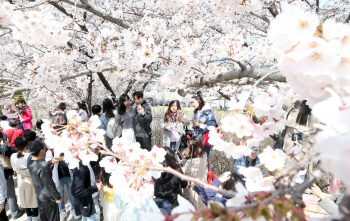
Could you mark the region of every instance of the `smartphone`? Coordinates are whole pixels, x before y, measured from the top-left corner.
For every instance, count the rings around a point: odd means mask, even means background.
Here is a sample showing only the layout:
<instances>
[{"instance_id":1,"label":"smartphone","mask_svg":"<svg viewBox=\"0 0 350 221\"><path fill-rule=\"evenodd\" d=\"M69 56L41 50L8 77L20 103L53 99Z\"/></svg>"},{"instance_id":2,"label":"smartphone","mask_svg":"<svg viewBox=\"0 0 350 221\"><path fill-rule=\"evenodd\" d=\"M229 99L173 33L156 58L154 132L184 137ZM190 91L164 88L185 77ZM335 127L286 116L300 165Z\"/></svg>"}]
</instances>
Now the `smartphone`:
<instances>
[{"instance_id":1,"label":"smartphone","mask_svg":"<svg viewBox=\"0 0 350 221\"><path fill-rule=\"evenodd\" d=\"M182 157L178 150L176 150L176 153L179 159L182 160Z\"/></svg>"},{"instance_id":2,"label":"smartphone","mask_svg":"<svg viewBox=\"0 0 350 221\"><path fill-rule=\"evenodd\" d=\"M3 138L2 138L5 143L7 140L7 134L3 134Z\"/></svg>"},{"instance_id":3,"label":"smartphone","mask_svg":"<svg viewBox=\"0 0 350 221\"><path fill-rule=\"evenodd\" d=\"M177 110L177 116L182 116L182 110Z\"/></svg>"},{"instance_id":4,"label":"smartphone","mask_svg":"<svg viewBox=\"0 0 350 221\"><path fill-rule=\"evenodd\" d=\"M142 106L141 105L137 105L137 109L142 108Z\"/></svg>"}]
</instances>

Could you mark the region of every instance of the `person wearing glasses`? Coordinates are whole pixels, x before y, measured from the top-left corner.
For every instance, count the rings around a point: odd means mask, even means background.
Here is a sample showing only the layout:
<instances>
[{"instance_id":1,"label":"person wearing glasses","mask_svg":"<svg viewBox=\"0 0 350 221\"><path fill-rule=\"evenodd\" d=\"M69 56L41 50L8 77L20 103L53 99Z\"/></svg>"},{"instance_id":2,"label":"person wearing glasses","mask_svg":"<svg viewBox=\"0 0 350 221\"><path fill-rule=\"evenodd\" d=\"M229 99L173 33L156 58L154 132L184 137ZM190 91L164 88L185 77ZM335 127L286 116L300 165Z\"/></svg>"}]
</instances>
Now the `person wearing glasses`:
<instances>
[{"instance_id":1,"label":"person wearing glasses","mask_svg":"<svg viewBox=\"0 0 350 221\"><path fill-rule=\"evenodd\" d=\"M209 156L212 145L208 142L209 136L208 137L209 132L208 127L211 126L217 127L218 126L215 118L211 110L211 109L210 105L206 105L201 95L201 92L197 92L192 98L192 104L195 108L194 115L192 122L194 129L194 136L199 136L202 140L204 148L208 158L209 158Z\"/></svg>"},{"instance_id":2,"label":"person wearing glasses","mask_svg":"<svg viewBox=\"0 0 350 221\"><path fill-rule=\"evenodd\" d=\"M247 156L244 156L238 159L235 159L234 162L234 168L235 172L243 178L245 178L245 176L240 173L239 172L239 168L242 167L248 168L249 167L254 167L260 164L260 160L258 156L259 151L258 147L253 146L253 150L251 154ZM263 175L264 176L265 176L265 172L263 169L263 167L261 167L261 171Z\"/></svg>"},{"instance_id":3,"label":"person wearing glasses","mask_svg":"<svg viewBox=\"0 0 350 221\"><path fill-rule=\"evenodd\" d=\"M186 115L182 112L180 104L181 103L177 100L173 100L169 102L169 104L168 108L164 116L161 120L159 124L160 128L164 129L163 130L163 146L166 147L171 147L175 154L179 147L181 142L181 138L185 133L185 126L189 126L190 123Z\"/></svg>"}]
</instances>

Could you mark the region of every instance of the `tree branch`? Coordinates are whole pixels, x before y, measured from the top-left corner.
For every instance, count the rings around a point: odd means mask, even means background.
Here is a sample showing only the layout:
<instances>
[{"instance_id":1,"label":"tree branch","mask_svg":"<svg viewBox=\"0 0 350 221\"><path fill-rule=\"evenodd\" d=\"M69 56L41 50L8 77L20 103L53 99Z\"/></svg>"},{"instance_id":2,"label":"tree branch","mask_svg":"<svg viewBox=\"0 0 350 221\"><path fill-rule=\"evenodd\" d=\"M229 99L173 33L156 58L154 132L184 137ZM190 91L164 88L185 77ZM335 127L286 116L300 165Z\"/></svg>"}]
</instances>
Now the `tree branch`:
<instances>
[{"instance_id":1,"label":"tree branch","mask_svg":"<svg viewBox=\"0 0 350 221\"><path fill-rule=\"evenodd\" d=\"M102 83L109 92L110 90L111 96L112 94L112 99L114 103L117 103L117 97L115 93L105 77L102 72L97 72L97 74Z\"/></svg>"},{"instance_id":2,"label":"tree branch","mask_svg":"<svg viewBox=\"0 0 350 221\"><path fill-rule=\"evenodd\" d=\"M71 5L85 10L88 11L97 16L113 23L123 28L128 29L131 27L129 25L125 23L120 19L115 18L109 15L105 15L105 14L93 8L92 6L84 4L80 4L73 2L69 0L61 0L61 1Z\"/></svg>"},{"instance_id":3,"label":"tree branch","mask_svg":"<svg viewBox=\"0 0 350 221\"><path fill-rule=\"evenodd\" d=\"M223 59L211 60L207 61L207 64L219 61L224 61L228 60L232 61L236 63L240 66L241 70L245 70L246 68L246 67L243 63L238 60L231 58L221 58Z\"/></svg>"},{"instance_id":4,"label":"tree branch","mask_svg":"<svg viewBox=\"0 0 350 221\"><path fill-rule=\"evenodd\" d=\"M349 14L345 21L343 22L345 23L349 23L350 19L350 12Z\"/></svg>"},{"instance_id":5,"label":"tree branch","mask_svg":"<svg viewBox=\"0 0 350 221\"><path fill-rule=\"evenodd\" d=\"M90 74L93 74L93 72L89 70L85 70L72 75L65 75L61 76L60 82L62 82L76 78L82 76ZM9 96L12 97L16 94L29 90L27 87L19 87L13 90L4 92L5 93L0 93L0 98L7 97ZM116 70L118 68L115 66L110 66L112 67L107 67L103 69L102 70L101 72Z\"/></svg>"},{"instance_id":6,"label":"tree branch","mask_svg":"<svg viewBox=\"0 0 350 221\"><path fill-rule=\"evenodd\" d=\"M270 24L270 20L265 16L262 16L257 14L253 12L250 12L250 14L258 18L259 18L264 21L268 23L269 24Z\"/></svg>"},{"instance_id":7,"label":"tree branch","mask_svg":"<svg viewBox=\"0 0 350 221\"><path fill-rule=\"evenodd\" d=\"M224 73L214 74L202 76L202 77L186 79L184 83L186 87L196 87L209 86L213 84L220 83L224 83L230 80L236 79L240 79L246 77L248 78L259 79L265 75L270 73L272 70L269 68L263 68L259 69L251 68L252 69L238 70L234 70ZM269 81L286 82L286 78L281 74L283 73L273 73L268 76L263 80Z\"/></svg>"}]
</instances>

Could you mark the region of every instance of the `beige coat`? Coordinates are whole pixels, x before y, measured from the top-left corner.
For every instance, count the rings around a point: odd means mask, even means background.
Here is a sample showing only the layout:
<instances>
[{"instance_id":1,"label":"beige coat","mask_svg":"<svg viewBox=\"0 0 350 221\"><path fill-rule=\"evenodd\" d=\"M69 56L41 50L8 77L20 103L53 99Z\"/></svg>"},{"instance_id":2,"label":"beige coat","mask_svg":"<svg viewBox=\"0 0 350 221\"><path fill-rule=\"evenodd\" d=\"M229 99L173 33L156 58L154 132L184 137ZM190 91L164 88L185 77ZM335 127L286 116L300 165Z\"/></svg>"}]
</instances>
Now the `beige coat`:
<instances>
[{"instance_id":1,"label":"beige coat","mask_svg":"<svg viewBox=\"0 0 350 221\"><path fill-rule=\"evenodd\" d=\"M300 125L296 122L297 117L300 109L294 109L292 110L291 110L287 118L288 122L286 125L286 133L284 139L284 143L283 150L285 150L287 154L289 153L291 149L294 145L294 143L292 140L292 134L294 133L298 133L302 132L303 134L303 140L297 140L301 147L305 141L307 141L311 134L315 132L314 124L316 119L311 115L306 126ZM285 116L285 119L288 113Z\"/></svg>"},{"instance_id":2,"label":"beige coat","mask_svg":"<svg viewBox=\"0 0 350 221\"><path fill-rule=\"evenodd\" d=\"M22 208L38 208L37 198L31 177L30 176L28 169L18 169L14 168L14 169L17 174L18 190L18 194L19 206Z\"/></svg>"},{"instance_id":3,"label":"beige coat","mask_svg":"<svg viewBox=\"0 0 350 221\"><path fill-rule=\"evenodd\" d=\"M185 175L187 175L198 179L206 183L207 183L208 167L207 156L206 154L201 158L195 158L187 160L186 164L185 165L182 169ZM200 196L196 192L191 189L185 188L185 192L193 203L196 209L200 209L206 207L204 203L202 201Z\"/></svg>"}]
</instances>

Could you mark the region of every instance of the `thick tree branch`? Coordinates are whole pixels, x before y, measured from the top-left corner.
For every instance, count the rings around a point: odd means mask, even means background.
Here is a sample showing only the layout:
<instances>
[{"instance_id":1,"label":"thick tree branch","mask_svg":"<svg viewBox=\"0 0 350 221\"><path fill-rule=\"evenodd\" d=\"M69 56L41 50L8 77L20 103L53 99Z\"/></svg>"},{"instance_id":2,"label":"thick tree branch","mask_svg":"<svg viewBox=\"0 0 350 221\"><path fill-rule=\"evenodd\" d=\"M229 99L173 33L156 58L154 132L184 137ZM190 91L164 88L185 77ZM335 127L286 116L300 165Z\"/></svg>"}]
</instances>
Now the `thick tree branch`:
<instances>
[{"instance_id":1,"label":"thick tree branch","mask_svg":"<svg viewBox=\"0 0 350 221\"><path fill-rule=\"evenodd\" d=\"M210 86L217 83L224 83L231 80L236 79L240 79L246 77L248 78L259 79L265 75L271 73L272 70L269 68L263 68L259 69L251 68L253 69L237 70L233 70L225 73L206 75L201 77L195 78L185 79L184 83L186 87L195 87ZM269 81L286 82L286 78L280 72L278 73L270 74L269 76L264 79L264 80Z\"/></svg>"},{"instance_id":2,"label":"thick tree branch","mask_svg":"<svg viewBox=\"0 0 350 221\"><path fill-rule=\"evenodd\" d=\"M350 19L350 12L349 14L345 21L343 22L345 23L349 23Z\"/></svg>"},{"instance_id":3,"label":"thick tree branch","mask_svg":"<svg viewBox=\"0 0 350 221\"><path fill-rule=\"evenodd\" d=\"M268 23L269 24L270 24L270 20L265 16L262 16L257 14L253 12L250 12L250 14L258 18L259 18L264 21Z\"/></svg>"},{"instance_id":4,"label":"thick tree branch","mask_svg":"<svg viewBox=\"0 0 350 221\"><path fill-rule=\"evenodd\" d=\"M232 61L238 64L242 70L245 70L247 68L243 63L238 60L231 58L221 58L223 59L211 60L207 61L207 64L219 61L228 61L226 60Z\"/></svg>"},{"instance_id":5,"label":"thick tree branch","mask_svg":"<svg viewBox=\"0 0 350 221\"><path fill-rule=\"evenodd\" d=\"M102 83L108 91L110 91L112 98L113 102L116 103L117 103L117 97L115 93L105 77L102 72L97 72L97 74Z\"/></svg>"},{"instance_id":6,"label":"thick tree branch","mask_svg":"<svg viewBox=\"0 0 350 221\"><path fill-rule=\"evenodd\" d=\"M97 10L92 7L92 6L84 4L80 4L73 2L69 0L61 0L61 1L71 5L85 10L88 11L97 16L113 23L123 28L128 29L131 27L129 25L125 23L120 19L115 18L109 15L105 15L104 13Z\"/></svg>"}]
</instances>

